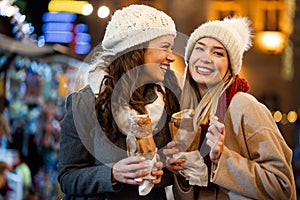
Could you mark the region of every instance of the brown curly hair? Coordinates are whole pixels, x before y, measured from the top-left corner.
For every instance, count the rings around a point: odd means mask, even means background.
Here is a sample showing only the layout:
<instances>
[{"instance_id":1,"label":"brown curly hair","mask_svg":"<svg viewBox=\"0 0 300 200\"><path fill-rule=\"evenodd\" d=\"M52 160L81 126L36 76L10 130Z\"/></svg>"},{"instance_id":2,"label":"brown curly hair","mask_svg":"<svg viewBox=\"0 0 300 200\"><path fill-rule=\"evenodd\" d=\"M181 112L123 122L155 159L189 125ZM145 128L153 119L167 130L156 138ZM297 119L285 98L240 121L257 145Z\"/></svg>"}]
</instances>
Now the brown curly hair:
<instances>
[{"instance_id":1,"label":"brown curly hair","mask_svg":"<svg viewBox=\"0 0 300 200\"><path fill-rule=\"evenodd\" d=\"M146 114L147 112L145 106L145 99L143 95L144 88L145 86L138 87L139 83L139 77L142 72L138 66L142 66L144 63L144 55L147 48L143 47L141 48L135 49L118 56L109 65L106 69L107 74L103 79L101 83L98 97L96 99L95 107L97 115L97 118L103 130L111 141L116 141L121 135L112 113L112 108L120 107L122 105L128 104L140 114ZM181 90L178 84L175 74L169 69L165 76L163 83L165 87L165 93L160 88L158 91L164 94L165 108L167 113L171 114L179 111L179 101ZM118 86L117 90L118 92L118 98L116 102L111 101L113 93L116 88L116 83Z\"/></svg>"}]
</instances>

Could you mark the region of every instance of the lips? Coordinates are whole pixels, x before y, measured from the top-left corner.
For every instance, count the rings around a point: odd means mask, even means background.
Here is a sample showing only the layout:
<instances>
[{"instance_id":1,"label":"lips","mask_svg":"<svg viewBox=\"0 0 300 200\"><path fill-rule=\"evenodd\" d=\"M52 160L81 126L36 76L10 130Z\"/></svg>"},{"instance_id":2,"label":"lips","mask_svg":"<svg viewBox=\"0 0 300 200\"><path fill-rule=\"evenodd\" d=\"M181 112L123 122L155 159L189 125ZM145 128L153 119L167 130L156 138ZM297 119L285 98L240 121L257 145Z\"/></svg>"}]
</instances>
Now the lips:
<instances>
[{"instance_id":1,"label":"lips","mask_svg":"<svg viewBox=\"0 0 300 200\"><path fill-rule=\"evenodd\" d=\"M198 73L205 73L205 74L209 73L213 73L215 71L213 69L205 67L197 66L195 66L195 71Z\"/></svg>"}]
</instances>

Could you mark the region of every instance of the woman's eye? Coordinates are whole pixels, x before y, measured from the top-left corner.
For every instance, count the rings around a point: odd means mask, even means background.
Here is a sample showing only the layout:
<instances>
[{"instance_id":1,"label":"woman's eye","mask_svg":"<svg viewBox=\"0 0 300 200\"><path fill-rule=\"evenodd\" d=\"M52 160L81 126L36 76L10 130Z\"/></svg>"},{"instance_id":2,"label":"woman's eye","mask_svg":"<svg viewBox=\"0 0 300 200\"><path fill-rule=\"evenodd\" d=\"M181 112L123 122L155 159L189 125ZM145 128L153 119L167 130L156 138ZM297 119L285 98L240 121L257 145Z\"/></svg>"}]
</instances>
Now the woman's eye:
<instances>
[{"instance_id":1,"label":"woman's eye","mask_svg":"<svg viewBox=\"0 0 300 200\"><path fill-rule=\"evenodd\" d=\"M218 56L223 56L223 53L221 52L214 52L214 54L216 54Z\"/></svg>"},{"instance_id":2,"label":"woman's eye","mask_svg":"<svg viewBox=\"0 0 300 200\"><path fill-rule=\"evenodd\" d=\"M163 50L169 51L173 51L174 46L169 45L165 45L161 47Z\"/></svg>"},{"instance_id":3,"label":"woman's eye","mask_svg":"<svg viewBox=\"0 0 300 200\"><path fill-rule=\"evenodd\" d=\"M194 50L203 51L203 48L198 46L194 48L196 49Z\"/></svg>"},{"instance_id":4,"label":"woman's eye","mask_svg":"<svg viewBox=\"0 0 300 200\"><path fill-rule=\"evenodd\" d=\"M169 45L165 45L161 48L165 49L169 49L171 47Z\"/></svg>"}]
</instances>

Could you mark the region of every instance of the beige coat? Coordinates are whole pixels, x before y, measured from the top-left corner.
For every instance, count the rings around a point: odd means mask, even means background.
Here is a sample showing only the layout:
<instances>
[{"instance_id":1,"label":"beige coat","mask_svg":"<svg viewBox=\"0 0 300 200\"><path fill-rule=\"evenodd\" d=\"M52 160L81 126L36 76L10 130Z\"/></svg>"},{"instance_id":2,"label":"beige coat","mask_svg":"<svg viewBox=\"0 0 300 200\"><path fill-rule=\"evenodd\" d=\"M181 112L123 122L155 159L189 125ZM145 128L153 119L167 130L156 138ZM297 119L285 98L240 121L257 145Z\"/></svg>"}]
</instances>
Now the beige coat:
<instances>
[{"instance_id":1,"label":"beige coat","mask_svg":"<svg viewBox=\"0 0 300 200\"><path fill-rule=\"evenodd\" d=\"M207 200L212 199L267 199L286 200L290 199L295 200L296 196L295 185L291 162L292 158L292 151L287 145L276 125L269 110L264 105L260 103L250 94L239 92L233 98L227 110L224 123L226 132L224 149L217 165L213 164L209 180L217 186L213 188L201 187L198 197L195 197L193 186L185 192L180 188L177 182L175 182L174 189L174 195L177 200L199 199L203 199Z\"/></svg>"}]
</instances>

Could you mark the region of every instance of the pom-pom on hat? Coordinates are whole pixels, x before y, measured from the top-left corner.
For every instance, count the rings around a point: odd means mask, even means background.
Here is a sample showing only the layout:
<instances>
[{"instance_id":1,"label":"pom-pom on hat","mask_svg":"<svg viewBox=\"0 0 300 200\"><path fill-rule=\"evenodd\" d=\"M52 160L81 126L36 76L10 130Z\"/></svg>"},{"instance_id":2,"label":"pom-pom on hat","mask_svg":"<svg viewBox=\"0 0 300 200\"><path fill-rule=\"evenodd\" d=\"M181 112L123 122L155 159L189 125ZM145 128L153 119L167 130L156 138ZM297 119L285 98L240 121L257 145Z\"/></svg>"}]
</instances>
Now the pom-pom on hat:
<instances>
[{"instance_id":1,"label":"pom-pom on hat","mask_svg":"<svg viewBox=\"0 0 300 200\"><path fill-rule=\"evenodd\" d=\"M154 8L149 6L133 4L129 6L122 9L116 11L112 17L106 28L105 34L102 43L102 47L104 50L112 52L115 55L126 50L130 48L144 43L161 36L170 34L176 36L176 31L175 24L171 17L165 13Z\"/></svg>"},{"instance_id":2,"label":"pom-pom on hat","mask_svg":"<svg viewBox=\"0 0 300 200\"><path fill-rule=\"evenodd\" d=\"M213 38L219 41L226 49L230 60L232 72L235 75L239 73L241 69L242 63L243 53L248 50L249 50L252 45L252 30L250 26L250 22L248 18L244 17L235 17L231 18L226 18L222 20L209 21L203 24L196 29L194 31L190 36L185 51L185 62L188 64L192 52L195 45L198 40L204 37L208 37Z\"/></svg>"}]
</instances>

